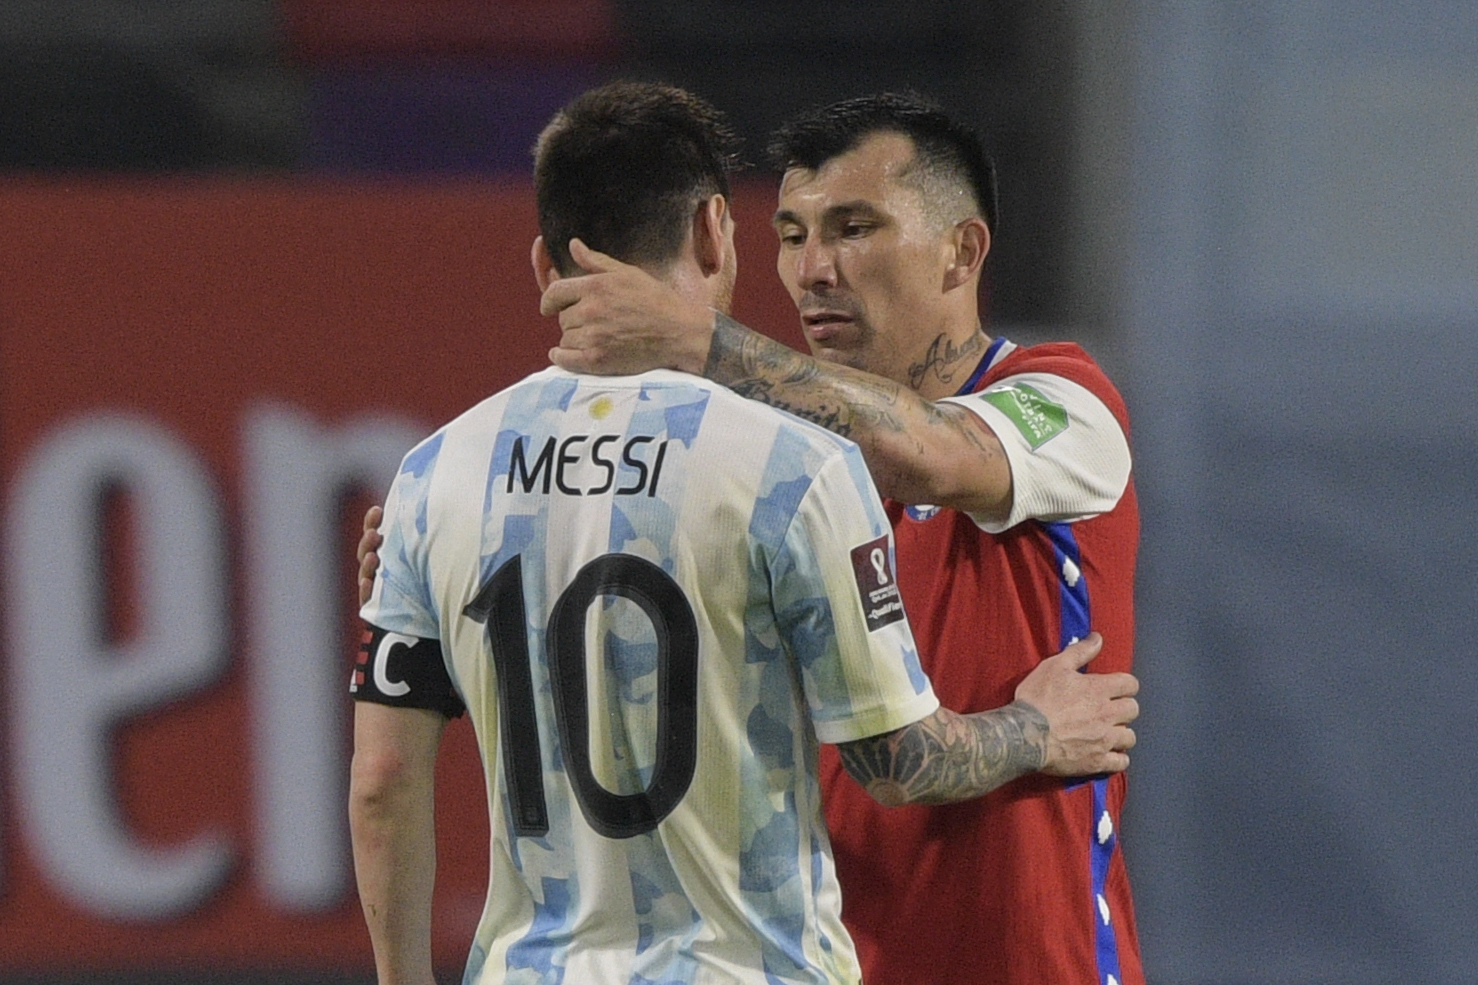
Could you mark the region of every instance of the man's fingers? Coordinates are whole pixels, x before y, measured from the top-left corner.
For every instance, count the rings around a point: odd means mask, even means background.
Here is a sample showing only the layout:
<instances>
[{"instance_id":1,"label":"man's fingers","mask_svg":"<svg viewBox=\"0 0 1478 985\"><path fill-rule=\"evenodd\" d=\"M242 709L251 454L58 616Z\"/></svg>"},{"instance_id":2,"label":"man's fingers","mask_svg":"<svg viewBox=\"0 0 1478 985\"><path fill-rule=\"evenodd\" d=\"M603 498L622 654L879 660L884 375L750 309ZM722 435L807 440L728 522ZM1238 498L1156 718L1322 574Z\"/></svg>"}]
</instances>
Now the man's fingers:
<instances>
[{"instance_id":1,"label":"man's fingers","mask_svg":"<svg viewBox=\"0 0 1478 985\"><path fill-rule=\"evenodd\" d=\"M548 354L551 362L558 367L574 373L590 373L594 371L594 363L588 351L580 349L561 346L550 349Z\"/></svg>"},{"instance_id":2,"label":"man's fingers","mask_svg":"<svg viewBox=\"0 0 1478 985\"><path fill-rule=\"evenodd\" d=\"M356 548L356 556L360 563L362 570L367 555L377 550L383 542L383 538L378 529L383 517L383 509L377 505L369 508L364 517L362 533Z\"/></svg>"},{"instance_id":3,"label":"man's fingers","mask_svg":"<svg viewBox=\"0 0 1478 985\"><path fill-rule=\"evenodd\" d=\"M610 256L590 248L577 237L570 240L569 246L571 257L579 267L589 273L595 273L612 271L620 269L627 265Z\"/></svg>"},{"instance_id":4,"label":"man's fingers","mask_svg":"<svg viewBox=\"0 0 1478 985\"><path fill-rule=\"evenodd\" d=\"M547 287L541 296L540 307L541 316L551 317L559 314L576 303L581 299L583 286L579 277L557 279Z\"/></svg>"},{"instance_id":5,"label":"man's fingers","mask_svg":"<svg viewBox=\"0 0 1478 985\"><path fill-rule=\"evenodd\" d=\"M358 599L361 606L367 603L373 594L374 578L379 565L378 554L371 550L361 555L358 574Z\"/></svg>"},{"instance_id":6,"label":"man's fingers","mask_svg":"<svg viewBox=\"0 0 1478 985\"><path fill-rule=\"evenodd\" d=\"M1139 694L1140 684L1135 675L1125 672L1101 675L1111 685L1114 696L1133 696Z\"/></svg>"},{"instance_id":7,"label":"man's fingers","mask_svg":"<svg viewBox=\"0 0 1478 985\"><path fill-rule=\"evenodd\" d=\"M361 605L368 602L373 590L374 577L379 565L377 550L383 543L383 536L379 533L378 528L383 519L383 509L378 504L367 509L363 522L363 530L356 549L358 564L357 582L359 601Z\"/></svg>"},{"instance_id":8,"label":"man's fingers","mask_svg":"<svg viewBox=\"0 0 1478 985\"><path fill-rule=\"evenodd\" d=\"M1140 709L1137 700L1131 697L1111 699L1110 705L1113 715L1113 721L1117 724L1128 725L1139 717Z\"/></svg>"}]
</instances>

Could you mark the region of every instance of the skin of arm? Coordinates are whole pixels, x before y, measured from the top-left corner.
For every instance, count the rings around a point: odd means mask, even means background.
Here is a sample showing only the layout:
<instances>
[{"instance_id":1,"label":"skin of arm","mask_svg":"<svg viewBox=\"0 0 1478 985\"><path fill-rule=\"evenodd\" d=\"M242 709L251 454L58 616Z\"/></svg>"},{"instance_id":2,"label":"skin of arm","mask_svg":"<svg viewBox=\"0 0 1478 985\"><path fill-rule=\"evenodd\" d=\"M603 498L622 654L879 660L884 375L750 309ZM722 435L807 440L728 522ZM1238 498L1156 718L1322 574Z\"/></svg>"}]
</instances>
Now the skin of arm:
<instances>
[{"instance_id":1,"label":"skin of arm","mask_svg":"<svg viewBox=\"0 0 1478 985\"><path fill-rule=\"evenodd\" d=\"M905 385L849 367L826 363L795 351L716 311L703 375L746 397L786 410L858 443L879 491L885 496L909 504L923 503L956 509L994 521L1005 520L1012 506L1010 465L997 437L980 419L961 407L927 401Z\"/></svg>"},{"instance_id":2,"label":"skin of arm","mask_svg":"<svg viewBox=\"0 0 1478 985\"><path fill-rule=\"evenodd\" d=\"M420 709L391 707L369 702L356 702L349 802L349 819L358 892L374 951L379 985L435 985L431 954L431 909L435 870L434 817L434 765L447 720L439 713Z\"/></svg>"},{"instance_id":3,"label":"skin of arm","mask_svg":"<svg viewBox=\"0 0 1478 985\"><path fill-rule=\"evenodd\" d=\"M1101 650L1101 637L1094 634L1041 663L1018 685L1015 702L997 710L963 715L942 708L923 719L893 731L838 746L845 768L878 802L886 806L951 803L980 796L1020 776L1039 771L1061 776L1095 775L1126 770L1136 737L1129 725L1138 715L1137 680L1128 674L1082 674L1077 671Z\"/></svg>"}]
</instances>

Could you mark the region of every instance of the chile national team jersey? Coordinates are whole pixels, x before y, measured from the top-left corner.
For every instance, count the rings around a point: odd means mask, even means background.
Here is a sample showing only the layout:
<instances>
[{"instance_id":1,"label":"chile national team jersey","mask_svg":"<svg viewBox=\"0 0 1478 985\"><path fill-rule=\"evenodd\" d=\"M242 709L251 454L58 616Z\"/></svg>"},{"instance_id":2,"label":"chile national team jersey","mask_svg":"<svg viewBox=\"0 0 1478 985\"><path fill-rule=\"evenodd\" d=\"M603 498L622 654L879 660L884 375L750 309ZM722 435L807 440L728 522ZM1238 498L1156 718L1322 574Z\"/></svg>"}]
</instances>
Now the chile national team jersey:
<instances>
[{"instance_id":1,"label":"chile national team jersey","mask_svg":"<svg viewBox=\"0 0 1478 985\"><path fill-rule=\"evenodd\" d=\"M895 528L900 587L924 663L943 705L963 713L997 708L1012 702L1017 684L1037 663L1093 630L1103 634L1104 646L1089 672L1129 671L1133 644L1133 578L1139 531L1123 401L1100 369L1074 344L1019 347L997 339L973 376L949 402L968 408L996 433L1012 466L1013 509L1003 524L924 504L887 503ZM823 786L847 925L854 934L867 982L895 985L1144 985L1134 915L1118 837L1126 776L1069 781L1038 774L1020 778L975 801L939 807L880 808L849 780L833 750L823 750Z\"/></svg>"},{"instance_id":2,"label":"chile national team jersey","mask_svg":"<svg viewBox=\"0 0 1478 985\"><path fill-rule=\"evenodd\" d=\"M362 617L376 629L366 666L356 673L357 698L455 712L464 701L483 751L492 827L490 892L464 979L470 983L856 983L857 954L844 927L816 779L817 743L849 741L900 728L938 708L898 600L890 525L854 444L697 378L670 372L598 380L548 368L476 406L408 453L387 500L379 577Z\"/></svg>"}]
</instances>

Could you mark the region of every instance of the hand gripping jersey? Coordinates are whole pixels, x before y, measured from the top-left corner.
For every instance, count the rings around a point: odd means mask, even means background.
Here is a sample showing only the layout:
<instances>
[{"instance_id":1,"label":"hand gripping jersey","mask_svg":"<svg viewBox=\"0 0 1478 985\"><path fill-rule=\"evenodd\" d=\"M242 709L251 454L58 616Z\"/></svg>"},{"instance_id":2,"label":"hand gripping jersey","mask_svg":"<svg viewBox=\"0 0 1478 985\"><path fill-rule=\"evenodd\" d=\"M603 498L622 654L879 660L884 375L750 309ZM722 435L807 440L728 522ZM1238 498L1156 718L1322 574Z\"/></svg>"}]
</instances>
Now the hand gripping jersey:
<instances>
[{"instance_id":1,"label":"hand gripping jersey","mask_svg":"<svg viewBox=\"0 0 1478 985\"><path fill-rule=\"evenodd\" d=\"M1037 662L1093 629L1103 634L1104 646L1089 671L1129 671L1133 641L1132 590L1139 523L1128 458L1126 413L1121 398L1096 365L1076 346L1059 343L1020 349L998 339L955 401L973 410L999 435L1012 464L1015 507L1007 523L989 529L957 511L887 503L895 528L899 583L925 666L943 705L964 712L993 709L1013 701L1015 687ZM844 902L844 918L857 943L866 981L889 985L1143 985L1133 909L1118 840L1125 776L1082 782L1032 774L975 801L940 807L879 808L846 777L834 750L823 750L823 790Z\"/></svg>"},{"instance_id":2,"label":"hand gripping jersey","mask_svg":"<svg viewBox=\"0 0 1478 985\"><path fill-rule=\"evenodd\" d=\"M355 676L359 698L455 711L455 695L464 700L483 752L492 831L490 892L465 974L468 983L856 983L856 952L842 924L830 850L819 807L816 743L849 741L911 724L939 707L919 662L897 597L889 522L855 446L816 427L693 377L667 372L601 380L548 369L475 406L408 454L387 500L379 578L362 615L376 629L366 664Z\"/></svg>"}]
</instances>

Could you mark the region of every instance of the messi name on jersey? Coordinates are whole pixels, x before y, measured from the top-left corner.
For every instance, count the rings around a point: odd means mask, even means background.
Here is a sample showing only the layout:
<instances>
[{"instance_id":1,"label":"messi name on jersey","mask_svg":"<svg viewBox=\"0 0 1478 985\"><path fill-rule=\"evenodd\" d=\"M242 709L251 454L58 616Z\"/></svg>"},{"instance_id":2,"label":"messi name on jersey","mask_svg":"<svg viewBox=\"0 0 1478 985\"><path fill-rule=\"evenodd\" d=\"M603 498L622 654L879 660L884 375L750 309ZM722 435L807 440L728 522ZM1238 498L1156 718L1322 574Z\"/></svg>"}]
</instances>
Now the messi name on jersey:
<instances>
[{"instance_id":1,"label":"messi name on jersey","mask_svg":"<svg viewBox=\"0 0 1478 985\"><path fill-rule=\"evenodd\" d=\"M547 438L537 452L531 455L527 437L519 436L512 447L508 466L506 492L513 493L516 484L526 493L538 492L547 495L553 491L572 496L606 494L655 496L669 440L648 435L576 434L557 440L553 435Z\"/></svg>"}]
</instances>

